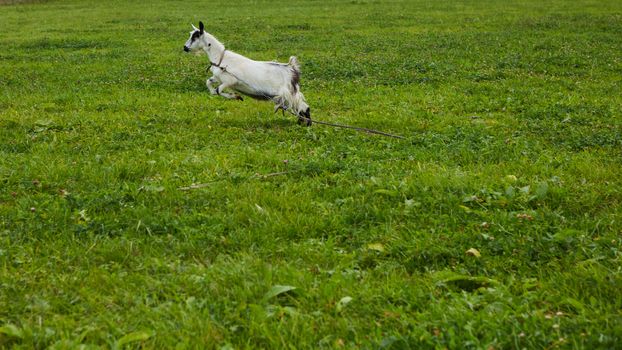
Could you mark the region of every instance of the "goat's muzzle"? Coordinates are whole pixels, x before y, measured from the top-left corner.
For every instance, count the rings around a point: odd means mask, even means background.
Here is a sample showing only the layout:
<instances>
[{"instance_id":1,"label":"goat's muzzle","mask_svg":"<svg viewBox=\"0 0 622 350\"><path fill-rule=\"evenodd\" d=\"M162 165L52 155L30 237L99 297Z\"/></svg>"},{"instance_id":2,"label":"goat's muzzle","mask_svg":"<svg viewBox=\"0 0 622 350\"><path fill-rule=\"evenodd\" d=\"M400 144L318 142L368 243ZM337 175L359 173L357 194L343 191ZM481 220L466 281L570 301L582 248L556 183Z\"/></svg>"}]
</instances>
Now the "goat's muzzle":
<instances>
[{"instance_id":1,"label":"goat's muzzle","mask_svg":"<svg viewBox=\"0 0 622 350\"><path fill-rule=\"evenodd\" d=\"M183 48L185 52L190 52L190 48L186 47L188 46L183 46L185 47Z\"/></svg>"},{"instance_id":2,"label":"goat's muzzle","mask_svg":"<svg viewBox=\"0 0 622 350\"><path fill-rule=\"evenodd\" d=\"M301 125L304 124L306 124L306 126L311 126L312 124L310 109L309 106L305 111L301 111L299 115L298 123Z\"/></svg>"}]
</instances>

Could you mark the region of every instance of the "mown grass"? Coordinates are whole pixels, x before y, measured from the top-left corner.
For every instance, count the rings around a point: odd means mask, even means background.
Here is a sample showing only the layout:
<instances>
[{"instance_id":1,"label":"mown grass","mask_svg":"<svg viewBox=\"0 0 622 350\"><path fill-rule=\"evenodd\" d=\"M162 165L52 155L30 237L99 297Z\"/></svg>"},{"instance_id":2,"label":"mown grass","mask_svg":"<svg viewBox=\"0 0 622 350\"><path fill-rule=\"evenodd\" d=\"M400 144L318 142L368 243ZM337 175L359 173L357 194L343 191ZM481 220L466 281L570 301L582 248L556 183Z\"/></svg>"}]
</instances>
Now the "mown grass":
<instances>
[{"instance_id":1,"label":"mown grass","mask_svg":"<svg viewBox=\"0 0 622 350\"><path fill-rule=\"evenodd\" d=\"M458 2L302 2L127 2L53 1L0 6L0 344L7 348L143 347L148 348L617 348L622 341L621 202L622 121L621 98L622 7L618 1L525 1L517 3L491 0ZM257 59L284 61L297 54L303 66L303 89L316 119L381 129L408 137L397 140L319 126L299 127L293 118L272 114L268 103L227 101L209 96L204 85L206 58L182 54L191 23L201 21L232 50ZM191 184L208 184L200 189L180 191Z\"/></svg>"}]
</instances>

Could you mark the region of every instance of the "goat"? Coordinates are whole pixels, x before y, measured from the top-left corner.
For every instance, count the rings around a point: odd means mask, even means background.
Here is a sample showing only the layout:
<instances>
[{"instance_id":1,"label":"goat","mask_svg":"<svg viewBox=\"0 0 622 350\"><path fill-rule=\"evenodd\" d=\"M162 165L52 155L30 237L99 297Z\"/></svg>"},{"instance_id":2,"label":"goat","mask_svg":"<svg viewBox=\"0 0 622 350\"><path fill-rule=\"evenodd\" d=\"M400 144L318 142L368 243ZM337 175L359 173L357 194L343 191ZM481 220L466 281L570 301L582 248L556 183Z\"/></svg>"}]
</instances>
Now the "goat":
<instances>
[{"instance_id":1,"label":"goat","mask_svg":"<svg viewBox=\"0 0 622 350\"><path fill-rule=\"evenodd\" d=\"M311 125L310 108L300 90L300 67L296 56L291 56L288 63L283 63L263 61L256 61L226 49L224 45L212 35L205 31L203 22L199 22L199 29L192 25L193 29L190 33L190 37L184 45L184 52L192 52L200 54L202 49L209 58L212 75L206 82L207 87L212 95L218 95L228 99L243 99L235 92L260 100L269 100L275 103L274 113L279 110L288 111L298 117L298 124L306 123L307 127ZM224 90L233 90L229 92Z\"/></svg>"}]
</instances>

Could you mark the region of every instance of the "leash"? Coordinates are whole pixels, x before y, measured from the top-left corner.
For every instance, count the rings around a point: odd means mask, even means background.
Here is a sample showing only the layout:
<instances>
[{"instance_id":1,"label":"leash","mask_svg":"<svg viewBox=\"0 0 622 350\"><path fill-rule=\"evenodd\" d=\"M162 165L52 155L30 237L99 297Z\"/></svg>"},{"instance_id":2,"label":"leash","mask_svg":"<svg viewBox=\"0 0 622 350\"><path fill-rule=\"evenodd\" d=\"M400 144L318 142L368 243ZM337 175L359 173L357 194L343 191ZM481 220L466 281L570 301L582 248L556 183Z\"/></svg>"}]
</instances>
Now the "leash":
<instances>
[{"instance_id":1,"label":"leash","mask_svg":"<svg viewBox=\"0 0 622 350\"><path fill-rule=\"evenodd\" d=\"M313 123L340 128L350 129L371 134L375 134L398 139L406 139L406 137L368 128L353 126L342 124L338 124L321 121L297 115L289 110L287 111L300 119L298 120L302 120ZM215 66L222 70L224 74L225 73L232 75L235 79L248 85L245 81L240 78L230 71L226 69L228 67L221 67L221 64L227 50L225 48L221 55L218 63L215 63L210 60L210 64L207 68L207 72L213 66ZM264 94L264 96L270 100L278 104L273 98ZM282 106L281 107L282 110L288 110Z\"/></svg>"},{"instance_id":2,"label":"leash","mask_svg":"<svg viewBox=\"0 0 622 350\"><path fill-rule=\"evenodd\" d=\"M218 63L215 63L210 60L210 64L207 68L206 71L210 72L209 71L209 69L213 66L215 66L223 70L224 71L226 71L226 69L225 69L220 66L227 50L225 48L222 53L221 55Z\"/></svg>"}]
</instances>

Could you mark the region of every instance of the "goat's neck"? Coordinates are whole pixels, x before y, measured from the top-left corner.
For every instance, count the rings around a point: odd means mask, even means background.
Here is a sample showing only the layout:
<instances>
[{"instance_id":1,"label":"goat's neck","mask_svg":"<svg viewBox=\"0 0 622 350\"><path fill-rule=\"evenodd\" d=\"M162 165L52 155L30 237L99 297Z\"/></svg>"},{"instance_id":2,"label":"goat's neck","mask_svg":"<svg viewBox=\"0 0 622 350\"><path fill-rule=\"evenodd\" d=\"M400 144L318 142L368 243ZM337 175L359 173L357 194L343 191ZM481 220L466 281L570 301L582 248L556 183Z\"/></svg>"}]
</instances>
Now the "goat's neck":
<instances>
[{"instance_id":1,"label":"goat's neck","mask_svg":"<svg viewBox=\"0 0 622 350\"><path fill-rule=\"evenodd\" d=\"M204 46L204 50L207 54L211 62L217 62L221 59L223 54L225 50L225 46L217 40L215 38L209 42L213 45L209 46Z\"/></svg>"}]
</instances>

